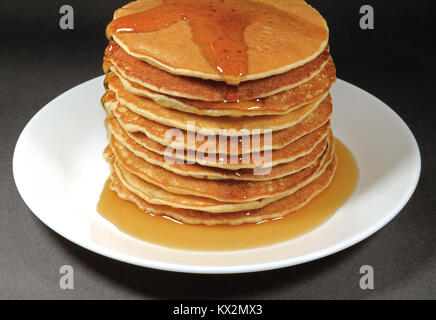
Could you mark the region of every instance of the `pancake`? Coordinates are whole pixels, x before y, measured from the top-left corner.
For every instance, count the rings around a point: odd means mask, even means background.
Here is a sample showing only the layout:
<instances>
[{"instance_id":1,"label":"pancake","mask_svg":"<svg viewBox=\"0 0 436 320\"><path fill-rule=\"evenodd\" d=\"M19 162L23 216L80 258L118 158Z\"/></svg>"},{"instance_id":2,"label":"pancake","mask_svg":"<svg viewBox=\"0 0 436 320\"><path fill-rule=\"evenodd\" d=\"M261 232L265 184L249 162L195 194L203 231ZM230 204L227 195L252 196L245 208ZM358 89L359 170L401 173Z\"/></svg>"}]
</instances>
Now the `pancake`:
<instances>
[{"instance_id":1,"label":"pancake","mask_svg":"<svg viewBox=\"0 0 436 320\"><path fill-rule=\"evenodd\" d=\"M314 164L298 172L281 178L267 181L237 181L215 180L206 180L190 177L178 175L160 167L154 165L136 156L114 138L112 137L110 145L117 161L116 164L120 166L141 179L172 193L191 196L193 195L212 199L223 202L250 202L264 198L281 197L291 194L303 186L309 183L318 177L324 170L333 157L334 149L334 145L329 145L323 156L317 160Z\"/></svg>"},{"instance_id":2,"label":"pancake","mask_svg":"<svg viewBox=\"0 0 436 320\"><path fill-rule=\"evenodd\" d=\"M134 203L146 214L164 215L185 223L192 224L202 224L210 226L217 225L238 225L246 223L257 223L263 221L282 217L303 207L304 206L328 187L333 179L337 164L336 155L323 174L309 184L303 187L294 193L282 199L267 205L260 209L230 213L212 213L201 211L177 209L167 206L151 204L138 196L125 187L118 176L114 172L111 176L110 188L121 198Z\"/></svg>"},{"instance_id":3,"label":"pancake","mask_svg":"<svg viewBox=\"0 0 436 320\"><path fill-rule=\"evenodd\" d=\"M125 78L115 69L113 71L120 80L126 90L133 94L149 98L161 106L185 112L209 116L230 116L234 117L247 116L272 115L286 114L306 104L327 92L336 79L336 73L334 64L331 59L320 73L308 81L296 87L265 98L236 102L211 102L174 97L153 91L144 87ZM114 76L110 72L107 77Z\"/></svg>"},{"instance_id":4,"label":"pancake","mask_svg":"<svg viewBox=\"0 0 436 320\"><path fill-rule=\"evenodd\" d=\"M163 155L169 160L174 159L191 164L197 163L204 166L216 167L229 170L249 169L273 166L290 162L295 160L312 152L314 148L326 138L331 124L329 122L310 133L305 135L282 148L271 152L271 160L266 163L258 161L252 157L253 155L261 158L267 156L264 151L260 152L255 152L248 154L250 156L249 160L244 154L239 155L233 154L228 155L224 154L215 154L215 157L211 154L192 151L185 151L181 149L175 149L164 146L150 139L144 134L140 132L130 132L125 129L130 138L145 148L156 153Z\"/></svg>"},{"instance_id":5,"label":"pancake","mask_svg":"<svg viewBox=\"0 0 436 320\"><path fill-rule=\"evenodd\" d=\"M117 46L109 45L110 51L105 59L104 68L106 73L110 69L124 78L148 89L162 94L196 100L216 102L220 102L225 101L229 102L253 100L259 98L264 98L297 87L309 81L321 72L331 59L328 49L324 50L321 54L312 61L288 72L263 79L241 83L239 86L230 86L219 82L203 80L195 78L179 76L171 74L154 67L151 65L134 58Z\"/></svg>"},{"instance_id":6,"label":"pancake","mask_svg":"<svg viewBox=\"0 0 436 320\"><path fill-rule=\"evenodd\" d=\"M197 150L207 142L205 136L201 135L197 135L197 139L195 139L195 145L188 144L188 139L186 131L182 131L183 137L179 144L178 140L171 141L164 136L172 128L167 126L154 122L138 116L125 107L121 106L113 99L104 101L106 109L111 108L114 114L123 127L128 130L133 128L128 124L134 119L136 123L140 119L140 128L134 125L133 129L139 131L133 131L128 134L135 136L135 140L142 140L143 135L156 142L164 146L170 145L176 149L185 149ZM292 127L274 132L270 144L264 142L264 136L260 135L260 144L251 144L250 148L251 152L256 152L268 150L275 150L283 148L292 142L326 124L329 120L332 110L331 99L326 99L310 114L301 121ZM227 145L217 143L216 149L215 153L226 154L241 154L243 150L242 142L238 139L238 146L234 151L230 144L236 143L226 138ZM212 141L220 141L221 136L215 136ZM212 153L214 148L209 147L209 152Z\"/></svg>"},{"instance_id":7,"label":"pancake","mask_svg":"<svg viewBox=\"0 0 436 320\"><path fill-rule=\"evenodd\" d=\"M119 142L137 156L150 163L161 167L172 172L180 175L189 176L201 179L222 180L222 179L235 180L264 181L278 178L295 173L313 164L324 152L328 144L333 144L333 135L331 134L315 147L315 149L310 153L293 161L272 167L269 174L267 174L269 168L265 169L265 174L254 174L253 170L247 169L235 170L237 171L204 166L196 164L188 164L175 161L170 162L166 161L165 157L149 150L143 147L131 139L115 118L109 120L109 130Z\"/></svg>"},{"instance_id":8,"label":"pancake","mask_svg":"<svg viewBox=\"0 0 436 320\"><path fill-rule=\"evenodd\" d=\"M263 158L269 155L264 153L269 151L265 151L249 153L247 158L247 154L242 154L238 155L212 154L195 151L186 151L179 149L174 149L170 147L165 147L153 141L140 133L133 133L127 132L130 137L145 148L156 153L166 156L168 158L172 158L192 164L197 163L206 166L215 167L232 170L260 168L278 165L293 161L312 152L314 148L326 138L331 123L328 123L318 129L302 137L281 149L275 150L271 152L271 160L266 162L256 161L252 156Z\"/></svg>"},{"instance_id":9,"label":"pancake","mask_svg":"<svg viewBox=\"0 0 436 320\"><path fill-rule=\"evenodd\" d=\"M187 209L207 212L212 213L237 212L243 210L251 210L261 208L279 199L277 198L260 199L255 201L239 203L227 203L218 201L208 198L190 195L182 195L169 192L157 186L146 181L131 173L116 162L113 162L111 171L117 174L124 186L139 197L152 204L169 206L173 208L182 209Z\"/></svg>"},{"instance_id":10,"label":"pancake","mask_svg":"<svg viewBox=\"0 0 436 320\"><path fill-rule=\"evenodd\" d=\"M327 94L316 100L285 115L256 116L250 117L211 117L187 113L163 107L157 104L150 99L133 95L126 90L118 79L114 77L109 79L108 83L109 89L115 92L118 102L140 116L165 125L187 131L192 131L206 135L223 135L232 136L249 135L254 130L267 130L276 131L288 128L293 126L302 120L318 107L325 99L330 99ZM140 126L131 118L129 122L130 131L139 131ZM193 128L187 128L191 123ZM137 122L141 119L135 119Z\"/></svg>"},{"instance_id":11,"label":"pancake","mask_svg":"<svg viewBox=\"0 0 436 320\"><path fill-rule=\"evenodd\" d=\"M141 178L125 169L119 162L112 158L112 172L116 172L124 186L139 197L150 203L169 206L173 208L184 209L188 209L213 213L228 213L249 210L260 209L271 203L275 202L293 193L289 192L280 196L266 198L245 202L225 202L217 201L213 199L199 196L178 194L167 191ZM294 192L310 183L322 174L333 160L334 154L329 161L324 163L324 165L312 178L307 180L294 190Z\"/></svg>"},{"instance_id":12,"label":"pancake","mask_svg":"<svg viewBox=\"0 0 436 320\"><path fill-rule=\"evenodd\" d=\"M199 1L195 0L175 1L142 0L130 3L115 12L113 22L107 27L107 35L123 47L130 55L143 60L169 73L227 82L235 86L243 81L265 78L291 70L312 60L325 49L328 39L328 29L325 21L319 13L302 0L243 0Z\"/></svg>"}]
</instances>

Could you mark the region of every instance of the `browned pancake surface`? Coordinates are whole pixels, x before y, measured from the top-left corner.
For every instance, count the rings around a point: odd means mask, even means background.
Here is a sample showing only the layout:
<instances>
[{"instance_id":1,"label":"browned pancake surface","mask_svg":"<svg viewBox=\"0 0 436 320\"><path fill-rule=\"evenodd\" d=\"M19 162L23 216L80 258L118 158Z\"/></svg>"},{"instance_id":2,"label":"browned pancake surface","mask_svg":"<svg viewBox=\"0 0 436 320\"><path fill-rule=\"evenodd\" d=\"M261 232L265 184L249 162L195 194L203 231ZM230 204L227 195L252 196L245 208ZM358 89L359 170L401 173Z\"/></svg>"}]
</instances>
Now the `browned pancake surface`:
<instances>
[{"instance_id":1,"label":"browned pancake surface","mask_svg":"<svg viewBox=\"0 0 436 320\"><path fill-rule=\"evenodd\" d=\"M269 115L284 114L292 111L306 104L327 92L336 79L336 72L334 64L331 59L320 73L308 81L296 87L265 98L235 102L212 102L180 98L159 93L126 79L114 69L114 71L121 81L126 90L134 94L150 98L155 102L165 107L196 114L212 116L231 116L235 117L246 116ZM113 76L111 72L107 77Z\"/></svg>"},{"instance_id":2,"label":"browned pancake surface","mask_svg":"<svg viewBox=\"0 0 436 320\"><path fill-rule=\"evenodd\" d=\"M142 179L172 193L201 196L224 202L244 202L257 200L263 198L274 197L292 193L315 178L318 172L322 169L324 164L330 161L333 153L334 146L330 144L323 157L318 159L314 164L296 173L277 179L266 181L256 181L252 182L248 181L205 180L175 174L167 170L147 162L136 156L120 143L116 139L112 138L110 144L115 156L117 162L130 172L133 173Z\"/></svg>"},{"instance_id":3,"label":"browned pancake surface","mask_svg":"<svg viewBox=\"0 0 436 320\"><path fill-rule=\"evenodd\" d=\"M156 165L180 175L190 176L202 179L215 179L220 180L222 179L260 181L267 180L271 180L295 173L313 164L323 153L328 143L333 144L333 138L332 134L321 143L318 144L313 151L308 154L293 161L272 167L259 172L261 174L254 174L253 169L227 170L214 167L209 167L196 164L188 164L184 162L174 161L168 162L163 155L150 151L134 141L121 126L115 118L109 120L109 128L111 133L115 136L118 141L137 156L152 164Z\"/></svg>"},{"instance_id":4,"label":"browned pancake surface","mask_svg":"<svg viewBox=\"0 0 436 320\"><path fill-rule=\"evenodd\" d=\"M167 206L154 205L147 202L128 190L121 182L119 178L116 174L111 174L112 182L110 186L121 198L133 202L146 214L150 213L160 215L165 215L183 222L191 224L220 225L239 225L245 223L256 223L265 220L282 217L301 208L318 195L329 186L333 178L337 164L337 160L335 156L333 160L322 175L312 182L291 195L257 210L251 210L232 213L212 213L201 211L177 209Z\"/></svg>"},{"instance_id":5,"label":"browned pancake surface","mask_svg":"<svg viewBox=\"0 0 436 320\"><path fill-rule=\"evenodd\" d=\"M223 83L170 74L147 63L136 59L120 48L113 53L109 58L110 62L119 74L129 80L153 91L173 96L205 101L244 101L262 98L296 87L308 81L320 73L331 57L327 49L312 61L306 64L285 73L258 80L244 82L237 86L230 86Z\"/></svg>"}]
</instances>

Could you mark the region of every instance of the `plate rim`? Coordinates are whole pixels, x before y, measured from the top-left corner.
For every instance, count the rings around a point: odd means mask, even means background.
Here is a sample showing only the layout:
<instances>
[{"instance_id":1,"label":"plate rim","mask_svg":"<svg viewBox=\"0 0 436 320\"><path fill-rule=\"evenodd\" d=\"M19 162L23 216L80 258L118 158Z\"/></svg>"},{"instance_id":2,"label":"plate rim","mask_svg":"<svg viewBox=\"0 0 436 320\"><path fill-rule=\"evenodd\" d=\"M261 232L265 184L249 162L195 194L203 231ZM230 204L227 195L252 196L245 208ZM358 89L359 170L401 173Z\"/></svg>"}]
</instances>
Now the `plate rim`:
<instances>
[{"instance_id":1,"label":"plate rim","mask_svg":"<svg viewBox=\"0 0 436 320\"><path fill-rule=\"evenodd\" d=\"M48 221L35 210L32 207L24 197L17 181L17 151L25 133L30 128L32 123L35 121L51 108L61 98L75 90L87 86L90 82L97 81L105 76L98 76L73 87L56 97L39 110L27 123L19 135L13 151L12 170L15 185L21 198L32 213L45 225L51 230L71 242L96 254L99 254L114 260L124 262L133 265L166 271L199 274L230 274L249 273L280 269L302 264L323 258L327 256L335 254L352 246L368 238L388 224L392 219L398 215L412 197L416 189L420 179L422 167L422 160L419 146L413 133L405 122L396 112L380 99L366 91L344 80L338 79L337 83L351 87L371 99L374 99L381 106L388 111L395 120L399 122L409 137L416 152L418 163L417 171L413 172L412 182L409 186L407 192L400 201L397 201L395 207L379 221L363 231L355 234L348 239L331 246L295 257L274 261L251 264L231 266L199 266L155 261L143 258L133 257L124 253L113 251L95 243L83 241L80 239L74 239L60 230L52 227ZM234 253L238 251L218 251L217 254ZM247 250L255 250L260 248L253 248ZM203 253L199 251L189 251L192 252Z\"/></svg>"}]
</instances>

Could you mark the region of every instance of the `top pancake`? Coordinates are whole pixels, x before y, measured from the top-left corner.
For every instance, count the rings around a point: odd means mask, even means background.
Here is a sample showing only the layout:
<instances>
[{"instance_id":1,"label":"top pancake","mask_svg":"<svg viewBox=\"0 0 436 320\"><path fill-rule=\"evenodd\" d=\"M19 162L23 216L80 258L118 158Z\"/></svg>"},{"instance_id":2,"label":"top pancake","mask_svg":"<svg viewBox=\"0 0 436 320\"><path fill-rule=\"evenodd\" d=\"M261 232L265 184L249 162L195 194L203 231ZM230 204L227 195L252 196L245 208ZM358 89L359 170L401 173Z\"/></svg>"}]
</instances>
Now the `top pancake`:
<instances>
[{"instance_id":1,"label":"top pancake","mask_svg":"<svg viewBox=\"0 0 436 320\"><path fill-rule=\"evenodd\" d=\"M210 0L204 1L184 0L176 1L181 8L170 7L174 0L140 0L128 4L115 12L114 19L120 19L110 25L108 34L125 50L131 55L167 72L175 74L219 81L225 81L230 84L236 85L243 81L265 78L285 72L303 65L317 57L326 47L328 40L328 29L325 21L320 14L303 0L228 0L220 1ZM239 74L225 71L231 69L230 63L243 59L246 65ZM141 13L141 19L131 20L132 15ZM114 26L123 31L113 33ZM227 55L223 52L230 50ZM245 23L242 27L239 23Z\"/></svg>"}]
</instances>

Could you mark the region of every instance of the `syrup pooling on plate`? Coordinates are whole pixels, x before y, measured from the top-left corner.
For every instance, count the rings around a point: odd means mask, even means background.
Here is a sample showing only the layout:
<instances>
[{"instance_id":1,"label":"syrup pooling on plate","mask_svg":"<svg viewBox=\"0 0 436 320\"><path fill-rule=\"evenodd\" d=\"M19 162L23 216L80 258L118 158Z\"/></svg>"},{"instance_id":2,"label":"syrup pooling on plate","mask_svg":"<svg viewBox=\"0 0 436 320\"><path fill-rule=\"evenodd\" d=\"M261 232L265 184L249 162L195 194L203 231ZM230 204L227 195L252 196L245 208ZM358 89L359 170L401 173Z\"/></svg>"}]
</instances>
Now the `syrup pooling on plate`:
<instances>
[{"instance_id":1,"label":"syrup pooling on plate","mask_svg":"<svg viewBox=\"0 0 436 320\"><path fill-rule=\"evenodd\" d=\"M167 247L190 250L203 251L218 251L247 249L270 245L295 238L313 230L325 222L346 202L353 192L357 184L359 173L355 160L352 154L340 141L336 140L335 149L338 160L338 165L335 176L331 184L326 190L304 207L280 219L267 220L256 224L245 224L237 226L209 226L184 224L167 217L157 216L142 212L133 203L119 198L116 193L109 189L109 183L107 183L102 193L97 209L100 214L123 232L141 240Z\"/></svg>"},{"instance_id":2,"label":"syrup pooling on plate","mask_svg":"<svg viewBox=\"0 0 436 320\"><path fill-rule=\"evenodd\" d=\"M308 36L317 37L317 32L309 32L308 22L284 12L272 6L247 0L243 1L239 0L165 0L161 5L144 11L121 17L112 21L108 26L106 32L107 38L111 39L113 34L122 33L145 33L161 30L181 21L187 21L191 28L194 40L200 47L205 57L212 66L216 68L228 84L238 85L248 71L248 61L247 46L244 39L244 32L247 26L255 22L261 23L265 26L288 26L290 30L298 30L298 32L308 32ZM312 30L318 30L312 26Z\"/></svg>"}]
</instances>

